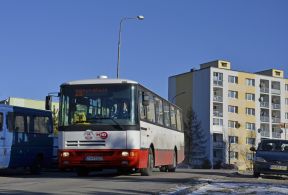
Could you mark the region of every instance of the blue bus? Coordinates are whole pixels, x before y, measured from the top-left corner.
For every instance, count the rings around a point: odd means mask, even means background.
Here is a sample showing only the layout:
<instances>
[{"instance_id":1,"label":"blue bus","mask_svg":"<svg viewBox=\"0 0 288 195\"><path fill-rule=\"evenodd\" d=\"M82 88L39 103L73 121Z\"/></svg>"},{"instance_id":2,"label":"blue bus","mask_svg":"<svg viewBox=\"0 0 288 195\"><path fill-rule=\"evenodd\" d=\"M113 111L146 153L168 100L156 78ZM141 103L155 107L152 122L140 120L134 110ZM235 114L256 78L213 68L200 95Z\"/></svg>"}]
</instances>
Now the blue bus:
<instances>
[{"instance_id":1,"label":"blue bus","mask_svg":"<svg viewBox=\"0 0 288 195\"><path fill-rule=\"evenodd\" d=\"M30 168L30 173L40 173L41 167L45 167L52 164L53 150L53 126L52 113L49 111L26 108L0 104L0 169L13 168Z\"/></svg>"}]
</instances>

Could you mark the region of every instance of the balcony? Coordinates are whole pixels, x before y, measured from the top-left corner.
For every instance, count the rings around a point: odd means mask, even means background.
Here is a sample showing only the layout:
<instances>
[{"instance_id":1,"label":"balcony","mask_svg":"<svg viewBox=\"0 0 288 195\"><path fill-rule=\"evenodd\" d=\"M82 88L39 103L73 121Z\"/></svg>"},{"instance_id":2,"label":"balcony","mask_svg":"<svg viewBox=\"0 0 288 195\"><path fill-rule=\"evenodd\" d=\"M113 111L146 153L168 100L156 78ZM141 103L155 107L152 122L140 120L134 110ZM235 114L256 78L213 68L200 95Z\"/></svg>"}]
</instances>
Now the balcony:
<instances>
[{"instance_id":1,"label":"balcony","mask_svg":"<svg viewBox=\"0 0 288 195\"><path fill-rule=\"evenodd\" d=\"M223 117L223 112L221 111L213 111L213 116L218 117Z\"/></svg>"},{"instance_id":2,"label":"balcony","mask_svg":"<svg viewBox=\"0 0 288 195\"><path fill-rule=\"evenodd\" d=\"M222 102L223 102L223 97L221 96L214 95L213 97L213 101Z\"/></svg>"},{"instance_id":3,"label":"balcony","mask_svg":"<svg viewBox=\"0 0 288 195\"><path fill-rule=\"evenodd\" d=\"M272 132L272 137L275 138L281 138L281 133L279 132Z\"/></svg>"},{"instance_id":4,"label":"balcony","mask_svg":"<svg viewBox=\"0 0 288 195\"><path fill-rule=\"evenodd\" d=\"M216 86L223 86L223 81L221 80L213 80L213 84Z\"/></svg>"},{"instance_id":5,"label":"balcony","mask_svg":"<svg viewBox=\"0 0 288 195\"><path fill-rule=\"evenodd\" d=\"M264 137L270 137L270 135L269 131L265 130L261 131L261 136Z\"/></svg>"},{"instance_id":6,"label":"balcony","mask_svg":"<svg viewBox=\"0 0 288 195\"><path fill-rule=\"evenodd\" d=\"M278 89L271 89L271 93L273 94L280 95L281 93L282 92Z\"/></svg>"},{"instance_id":7,"label":"balcony","mask_svg":"<svg viewBox=\"0 0 288 195\"><path fill-rule=\"evenodd\" d=\"M224 148L224 142L222 141L216 141L218 142L213 142L213 147L216 148Z\"/></svg>"},{"instance_id":8,"label":"balcony","mask_svg":"<svg viewBox=\"0 0 288 195\"><path fill-rule=\"evenodd\" d=\"M280 123L281 119L278 117L272 117L272 123Z\"/></svg>"},{"instance_id":9,"label":"balcony","mask_svg":"<svg viewBox=\"0 0 288 195\"><path fill-rule=\"evenodd\" d=\"M267 108L269 108L269 102L260 102L260 107Z\"/></svg>"},{"instance_id":10,"label":"balcony","mask_svg":"<svg viewBox=\"0 0 288 195\"><path fill-rule=\"evenodd\" d=\"M274 103L272 103L272 109L274 109L279 110L280 108L280 104Z\"/></svg>"},{"instance_id":11,"label":"balcony","mask_svg":"<svg viewBox=\"0 0 288 195\"><path fill-rule=\"evenodd\" d=\"M260 90L261 93L269 93L269 88L265 87L261 87Z\"/></svg>"},{"instance_id":12,"label":"balcony","mask_svg":"<svg viewBox=\"0 0 288 195\"><path fill-rule=\"evenodd\" d=\"M267 116L260 116L261 123L262 122L269 122L269 117Z\"/></svg>"}]
</instances>

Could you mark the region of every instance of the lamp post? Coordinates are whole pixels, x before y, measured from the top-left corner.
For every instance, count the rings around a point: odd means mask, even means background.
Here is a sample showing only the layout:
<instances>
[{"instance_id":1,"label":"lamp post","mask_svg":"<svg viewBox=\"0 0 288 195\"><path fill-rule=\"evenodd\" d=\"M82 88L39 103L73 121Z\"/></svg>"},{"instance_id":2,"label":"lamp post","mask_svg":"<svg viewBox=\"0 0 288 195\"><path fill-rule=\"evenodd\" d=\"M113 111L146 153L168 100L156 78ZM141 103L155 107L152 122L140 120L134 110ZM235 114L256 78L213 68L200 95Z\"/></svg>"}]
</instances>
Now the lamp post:
<instances>
[{"instance_id":1,"label":"lamp post","mask_svg":"<svg viewBox=\"0 0 288 195\"><path fill-rule=\"evenodd\" d=\"M183 92L179 92L179 93L172 97L171 102L175 103L174 102L174 99L179 96L187 93L185 92L187 91L181 91Z\"/></svg>"},{"instance_id":2,"label":"lamp post","mask_svg":"<svg viewBox=\"0 0 288 195\"><path fill-rule=\"evenodd\" d=\"M119 78L119 71L120 59L120 55L121 39L122 27L122 23L126 20L134 19L139 20L143 20L144 18L144 16L140 15L139 16L133 17L123 17L120 22L119 32L118 43L118 51L117 66L117 78Z\"/></svg>"}]
</instances>

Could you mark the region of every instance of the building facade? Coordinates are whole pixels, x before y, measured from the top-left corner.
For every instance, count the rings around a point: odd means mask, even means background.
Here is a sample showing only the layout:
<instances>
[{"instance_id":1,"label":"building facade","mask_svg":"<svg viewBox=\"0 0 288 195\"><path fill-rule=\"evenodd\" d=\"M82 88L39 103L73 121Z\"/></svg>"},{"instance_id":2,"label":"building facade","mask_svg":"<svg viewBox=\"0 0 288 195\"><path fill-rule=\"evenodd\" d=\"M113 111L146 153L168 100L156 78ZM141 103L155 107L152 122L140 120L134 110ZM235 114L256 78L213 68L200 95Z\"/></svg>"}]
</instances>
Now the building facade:
<instances>
[{"instance_id":1,"label":"building facade","mask_svg":"<svg viewBox=\"0 0 288 195\"><path fill-rule=\"evenodd\" d=\"M198 70L193 69L189 72L169 77L169 100L182 108L184 112L184 122L188 120L186 117L192 108L201 124L201 130L206 137L205 152L198 156L192 155L190 163L196 167L203 163L203 159L208 159L214 166L218 163L234 164L240 169L244 170L252 167L253 154L250 150L250 146L257 146L261 139L269 138L282 139L288 139L288 131L287 127L288 119L288 79L284 79L284 71L273 69L254 73L250 73L231 70L231 65L229 61L217 60L209 63L201 64Z\"/></svg>"}]
</instances>

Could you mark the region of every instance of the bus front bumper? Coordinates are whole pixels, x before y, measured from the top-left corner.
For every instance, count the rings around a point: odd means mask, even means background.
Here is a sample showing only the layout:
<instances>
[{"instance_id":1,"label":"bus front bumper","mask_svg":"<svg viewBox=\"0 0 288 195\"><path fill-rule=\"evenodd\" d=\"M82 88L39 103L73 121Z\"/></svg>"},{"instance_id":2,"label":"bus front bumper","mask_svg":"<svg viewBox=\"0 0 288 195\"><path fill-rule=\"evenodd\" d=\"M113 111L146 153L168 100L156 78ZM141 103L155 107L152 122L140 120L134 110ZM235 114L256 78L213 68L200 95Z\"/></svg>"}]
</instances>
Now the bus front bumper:
<instances>
[{"instance_id":1,"label":"bus front bumper","mask_svg":"<svg viewBox=\"0 0 288 195\"><path fill-rule=\"evenodd\" d=\"M80 167L93 168L100 168L98 169L107 168L144 168L146 163L142 161L147 162L146 159L148 155L148 151L144 150L134 149L128 150L113 149L109 150L59 150L59 169L74 168Z\"/></svg>"}]
</instances>

